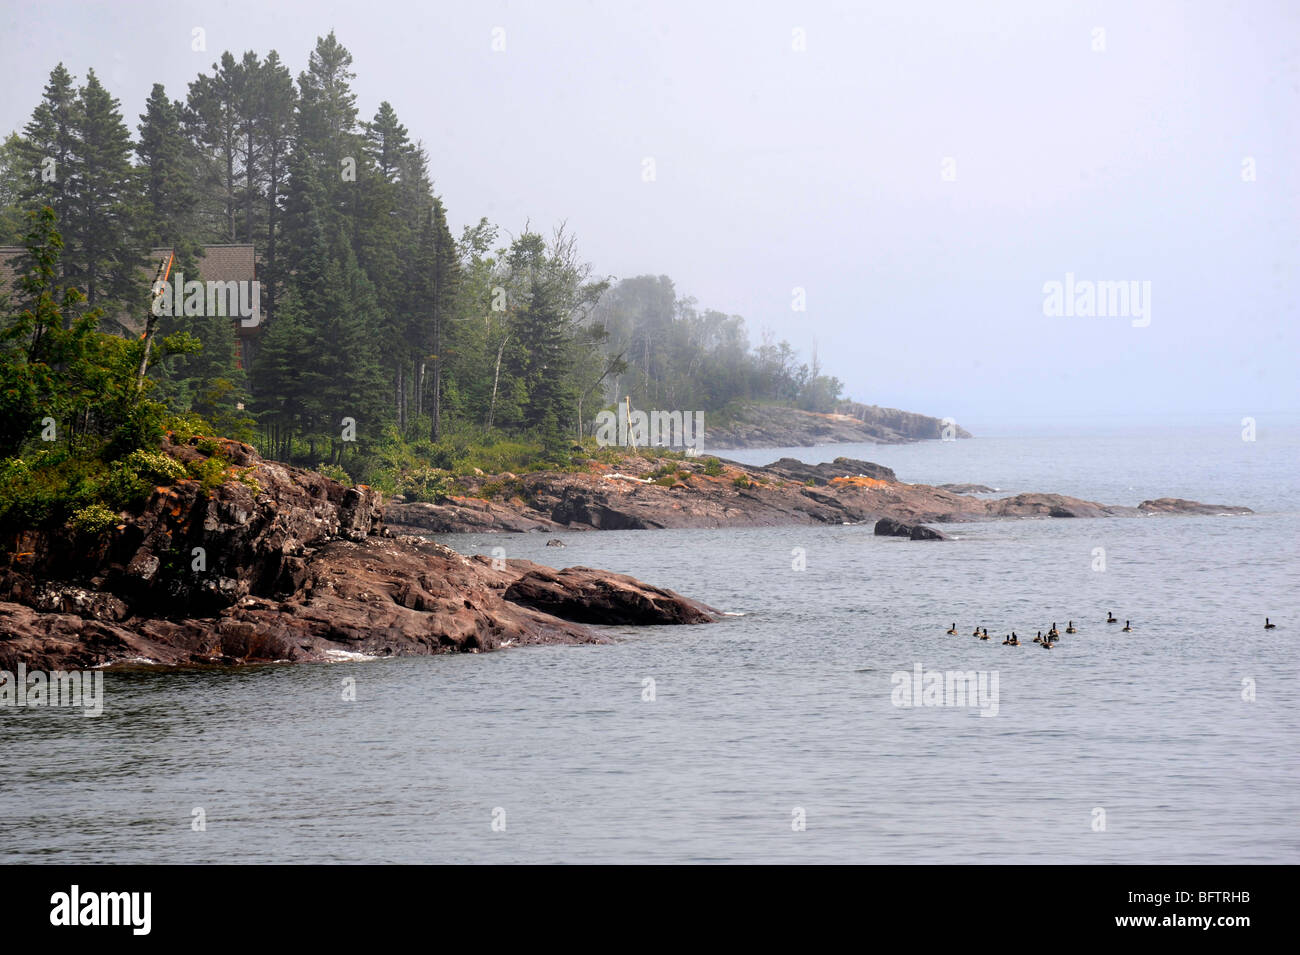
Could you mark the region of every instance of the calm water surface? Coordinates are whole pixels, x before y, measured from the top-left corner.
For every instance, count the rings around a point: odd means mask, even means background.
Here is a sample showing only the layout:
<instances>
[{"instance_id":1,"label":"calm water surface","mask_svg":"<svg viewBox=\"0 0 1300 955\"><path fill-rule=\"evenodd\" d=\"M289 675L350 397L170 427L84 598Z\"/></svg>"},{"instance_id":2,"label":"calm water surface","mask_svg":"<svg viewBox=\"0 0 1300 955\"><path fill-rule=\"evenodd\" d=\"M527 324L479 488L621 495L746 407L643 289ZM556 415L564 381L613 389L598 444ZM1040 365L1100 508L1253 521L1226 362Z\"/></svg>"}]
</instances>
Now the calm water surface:
<instances>
[{"instance_id":1,"label":"calm water surface","mask_svg":"<svg viewBox=\"0 0 1300 955\"><path fill-rule=\"evenodd\" d=\"M1261 429L1256 443L1242 442L1237 429L1122 432L980 439L956 442L725 453L761 464L787 453L816 461L847 454L893 466L904 481L979 481L1008 491L1057 491L1120 505L1164 495L1251 506L1256 516L1023 521L953 526L957 540L939 545L873 537L869 526L563 534L568 549L546 549L544 535L442 536L457 550L617 569L683 591L737 615L713 626L612 630L616 645L517 649L493 654L195 672L109 671L105 714L96 720L57 710L0 710L0 861L103 862L777 862L1300 862L1300 573L1300 507L1296 502L1300 432ZM891 674L929 669L997 671L1000 707L991 719L974 708L893 706ZM999 638L1014 627L1024 638L1071 617L1082 630L1051 652L972 639L977 622ZM1134 622L1132 635L1102 624L1107 610ZM356 678L356 702L341 700L346 677ZM206 813L206 832L190 827L196 806ZM796 807L806 813L806 831L791 830ZM504 809L505 831L492 831L493 810ZM1106 831L1093 831L1095 809L1105 809ZM1097 547L1105 548L1106 570L1093 570ZM643 701L644 680L654 679L655 701ZM1243 680L1254 682L1255 701L1243 701ZM1265 634L1266 613L1281 625Z\"/></svg>"}]
</instances>

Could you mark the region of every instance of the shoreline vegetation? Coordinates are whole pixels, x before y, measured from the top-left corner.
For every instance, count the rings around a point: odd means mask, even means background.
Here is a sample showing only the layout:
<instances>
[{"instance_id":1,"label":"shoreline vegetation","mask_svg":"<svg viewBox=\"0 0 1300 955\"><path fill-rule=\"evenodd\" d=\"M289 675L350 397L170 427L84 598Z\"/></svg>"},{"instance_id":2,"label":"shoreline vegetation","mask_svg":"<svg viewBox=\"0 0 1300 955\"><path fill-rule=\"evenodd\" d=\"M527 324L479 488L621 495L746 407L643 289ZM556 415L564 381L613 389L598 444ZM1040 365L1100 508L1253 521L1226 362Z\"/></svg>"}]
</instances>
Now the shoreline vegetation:
<instances>
[{"instance_id":1,"label":"shoreline vegetation","mask_svg":"<svg viewBox=\"0 0 1300 955\"><path fill-rule=\"evenodd\" d=\"M224 55L176 101L156 84L133 143L117 102L90 71L80 89L60 63L24 131L0 145L0 230L23 235L25 252L5 257L0 294L0 667L63 669L146 662L171 665L301 662L608 640L591 625L707 624L719 613L687 597L608 571L466 557L413 533L876 523L878 532L942 540L925 522L1250 511L1165 498L1126 508L1044 493L1003 498L905 483L883 466L843 458L813 467L788 458L759 468L670 450L598 447L589 422L616 403L707 417L705 444L718 448L969 438L953 421L844 400L841 383L783 342L751 346L742 317L699 307L666 276L598 277L562 227L547 238L527 227L507 243L485 219L453 239L423 151L385 102L370 123L357 116L350 54L331 34L320 39L296 85L276 54ZM229 314L155 314L142 249L163 250L178 274L202 274L202 252L216 242L257 248L262 321L245 337Z\"/></svg>"},{"instance_id":2,"label":"shoreline vegetation","mask_svg":"<svg viewBox=\"0 0 1300 955\"><path fill-rule=\"evenodd\" d=\"M629 400L635 408L705 414L723 424L744 404L766 403L826 414L843 402L842 383L765 330L755 345L743 317L696 301L667 275L610 276L597 272L563 224L548 231L472 218L454 235L429 152L386 100L368 120L359 110L359 78L348 50L332 32L319 38L297 77L277 52L222 53L180 93L155 83L136 124L92 69L80 80L62 63L55 65L27 124L0 142L0 247L0 264L0 316L27 308L34 294L24 283L35 262L28 217L48 208L64 243L49 262L51 280L83 294L72 315L98 309L97 326L130 352L144 336L138 376L167 414L202 418L209 432L245 441L267 457L393 491L399 471L420 467L492 466L492 456L558 464L566 445L590 436L596 414ZM236 291L258 316L251 325L212 305L214 284ZM182 275L209 289L180 309L151 307L179 300ZM30 401L13 413L69 427L53 410Z\"/></svg>"},{"instance_id":3,"label":"shoreline vegetation","mask_svg":"<svg viewBox=\"0 0 1300 955\"><path fill-rule=\"evenodd\" d=\"M1007 518L1250 512L1246 509L1161 498L1129 509L1044 493L996 499L901 482L889 468L845 458L812 467L790 458L759 468L662 449L598 448L594 440L509 444L499 460L520 460L532 469L522 473L467 467L475 448L443 470L420 458L392 461L382 474L402 473L401 490L385 511L383 489L351 482L337 465L332 475L266 459L249 443L213 435L214 426L192 412L177 413L155 397L151 366L191 346L170 336L151 349L149 341L99 332L101 308L84 308L84 295L56 279L61 242L52 209L35 216L27 247L33 263L20 282L24 302L0 333L0 592L0 669L66 670L122 664L230 665L486 651L527 644L604 642L610 639L591 625L703 624L718 620L718 612L685 596L615 573L578 567L557 570L526 561L467 557L418 536L394 535L388 527L428 532L744 526L893 520L883 531L920 540L944 537L921 523Z\"/></svg>"}]
</instances>

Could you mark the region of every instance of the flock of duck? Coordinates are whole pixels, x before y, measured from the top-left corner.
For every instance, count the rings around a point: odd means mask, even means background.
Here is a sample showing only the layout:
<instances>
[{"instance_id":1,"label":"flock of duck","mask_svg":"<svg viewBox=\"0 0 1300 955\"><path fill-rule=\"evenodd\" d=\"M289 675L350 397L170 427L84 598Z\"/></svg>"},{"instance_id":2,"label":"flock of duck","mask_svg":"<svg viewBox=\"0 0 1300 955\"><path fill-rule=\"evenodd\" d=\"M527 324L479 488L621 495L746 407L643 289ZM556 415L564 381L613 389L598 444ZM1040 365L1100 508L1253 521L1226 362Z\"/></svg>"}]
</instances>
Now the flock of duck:
<instances>
[{"instance_id":1,"label":"flock of duck","mask_svg":"<svg viewBox=\"0 0 1300 955\"><path fill-rule=\"evenodd\" d=\"M1045 649L1051 649L1061 636L1054 621L1046 635L1040 629L1032 641ZM1021 643L1016 632L1012 630L1001 643L1006 646L1020 646ZM985 642L990 639L987 628L981 628L977 626L972 635ZM1068 634L1076 634L1078 630L1070 619L1064 632ZM1106 624L1116 624L1120 621L1108 610ZM1276 629L1276 625L1266 616L1264 628L1268 630ZM1121 632L1133 632L1130 621L1126 619ZM946 633L950 635L958 635L957 625L954 621L951 627Z\"/></svg>"}]
</instances>

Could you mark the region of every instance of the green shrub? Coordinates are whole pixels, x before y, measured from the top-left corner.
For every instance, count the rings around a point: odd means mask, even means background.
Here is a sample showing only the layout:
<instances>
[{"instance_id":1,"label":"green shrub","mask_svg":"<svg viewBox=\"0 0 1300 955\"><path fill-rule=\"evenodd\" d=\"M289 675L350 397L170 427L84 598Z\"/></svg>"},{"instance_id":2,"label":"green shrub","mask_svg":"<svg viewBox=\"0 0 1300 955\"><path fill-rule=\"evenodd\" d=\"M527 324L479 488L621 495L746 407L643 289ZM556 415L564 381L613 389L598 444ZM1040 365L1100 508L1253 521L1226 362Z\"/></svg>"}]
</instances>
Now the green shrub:
<instances>
[{"instance_id":1,"label":"green shrub","mask_svg":"<svg viewBox=\"0 0 1300 955\"><path fill-rule=\"evenodd\" d=\"M705 458L703 472L707 476L720 476L723 472L723 467L721 461L716 457L710 456Z\"/></svg>"},{"instance_id":2,"label":"green shrub","mask_svg":"<svg viewBox=\"0 0 1300 955\"><path fill-rule=\"evenodd\" d=\"M429 467L422 467L408 473L399 485L399 492L409 501L437 503L447 499L453 492L453 482L450 475L444 471Z\"/></svg>"},{"instance_id":3,"label":"green shrub","mask_svg":"<svg viewBox=\"0 0 1300 955\"><path fill-rule=\"evenodd\" d=\"M190 439L212 433L212 426L199 415L192 412L181 414L170 415L164 421L165 428L172 432L171 441L177 445L188 444Z\"/></svg>"},{"instance_id":4,"label":"green shrub","mask_svg":"<svg viewBox=\"0 0 1300 955\"><path fill-rule=\"evenodd\" d=\"M201 461L192 462L186 467L189 476L201 482L202 488L205 492L210 492L225 482L226 478L227 463L222 457L214 456Z\"/></svg>"},{"instance_id":5,"label":"green shrub","mask_svg":"<svg viewBox=\"0 0 1300 955\"><path fill-rule=\"evenodd\" d=\"M71 526L78 531L88 534L98 534L118 523L121 516L103 504L96 502L80 508L73 513L70 519Z\"/></svg>"},{"instance_id":6,"label":"green shrub","mask_svg":"<svg viewBox=\"0 0 1300 955\"><path fill-rule=\"evenodd\" d=\"M733 479L733 486L740 488L748 488L752 486L750 479L745 475L742 474L737 476Z\"/></svg>"},{"instance_id":7,"label":"green shrub","mask_svg":"<svg viewBox=\"0 0 1300 955\"><path fill-rule=\"evenodd\" d=\"M338 465L330 463L319 463L314 470L326 477L338 482L346 487L353 487L352 479L346 470Z\"/></svg>"},{"instance_id":8,"label":"green shrub","mask_svg":"<svg viewBox=\"0 0 1300 955\"><path fill-rule=\"evenodd\" d=\"M166 483L185 479L187 475L185 467L181 462L163 452L140 449L133 452L124 459L124 465L134 469L142 476L148 477L158 483Z\"/></svg>"},{"instance_id":9,"label":"green shrub","mask_svg":"<svg viewBox=\"0 0 1300 955\"><path fill-rule=\"evenodd\" d=\"M138 449L110 466L107 474L99 488L99 494L105 502L120 509L133 509L145 504L157 485L168 485L189 476L186 467L171 457L160 452Z\"/></svg>"}]
</instances>

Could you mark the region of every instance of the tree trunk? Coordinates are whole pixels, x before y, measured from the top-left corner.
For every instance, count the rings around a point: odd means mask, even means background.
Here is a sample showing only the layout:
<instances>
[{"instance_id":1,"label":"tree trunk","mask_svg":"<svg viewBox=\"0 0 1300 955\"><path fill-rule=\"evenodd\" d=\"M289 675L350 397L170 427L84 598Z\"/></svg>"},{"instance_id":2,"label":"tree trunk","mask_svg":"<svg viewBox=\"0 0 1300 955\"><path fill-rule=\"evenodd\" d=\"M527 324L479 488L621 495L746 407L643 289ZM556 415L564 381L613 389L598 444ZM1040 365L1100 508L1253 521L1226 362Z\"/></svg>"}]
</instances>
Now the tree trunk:
<instances>
[{"instance_id":1,"label":"tree trunk","mask_svg":"<svg viewBox=\"0 0 1300 955\"><path fill-rule=\"evenodd\" d=\"M500 370L503 355L509 335L505 335L498 349L496 360L493 387L486 428L486 432L490 432L493 426L494 420L495 406L498 390Z\"/></svg>"}]
</instances>

